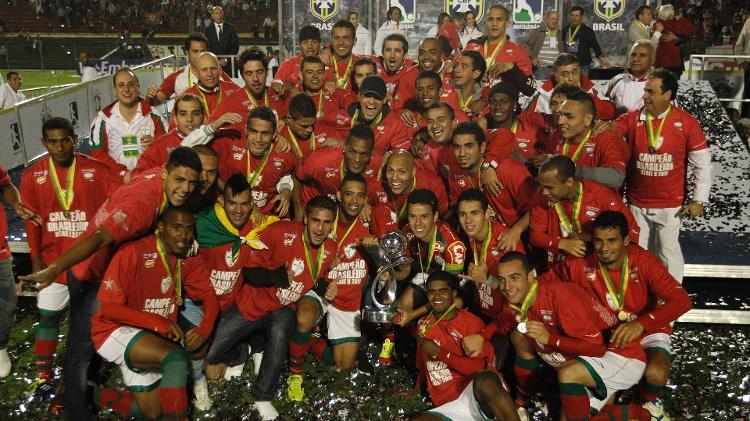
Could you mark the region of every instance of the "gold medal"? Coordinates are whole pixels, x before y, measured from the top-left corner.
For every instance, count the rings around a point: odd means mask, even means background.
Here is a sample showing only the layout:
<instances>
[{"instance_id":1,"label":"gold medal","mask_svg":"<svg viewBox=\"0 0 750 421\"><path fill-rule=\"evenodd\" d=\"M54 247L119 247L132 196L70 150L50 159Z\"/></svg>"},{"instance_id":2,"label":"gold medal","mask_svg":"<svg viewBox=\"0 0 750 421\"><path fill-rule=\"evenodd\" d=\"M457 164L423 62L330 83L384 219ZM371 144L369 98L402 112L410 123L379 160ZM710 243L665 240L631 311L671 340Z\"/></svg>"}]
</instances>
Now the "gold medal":
<instances>
[{"instance_id":1,"label":"gold medal","mask_svg":"<svg viewBox=\"0 0 750 421\"><path fill-rule=\"evenodd\" d=\"M629 313L623 310L622 310L618 312L617 316L620 321L624 322L628 319L629 315Z\"/></svg>"},{"instance_id":2,"label":"gold medal","mask_svg":"<svg viewBox=\"0 0 750 421\"><path fill-rule=\"evenodd\" d=\"M183 300L181 296L177 296L175 301L178 306L182 306L183 302Z\"/></svg>"},{"instance_id":3,"label":"gold medal","mask_svg":"<svg viewBox=\"0 0 750 421\"><path fill-rule=\"evenodd\" d=\"M70 219L71 218L71 214L70 211L66 210L62 212L64 213L63 214L66 219Z\"/></svg>"},{"instance_id":4,"label":"gold medal","mask_svg":"<svg viewBox=\"0 0 750 421\"><path fill-rule=\"evenodd\" d=\"M338 79L336 83L337 87L342 89L346 86L347 80L345 79Z\"/></svg>"},{"instance_id":5,"label":"gold medal","mask_svg":"<svg viewBox=\"0 0 750 421\"><path fill-rule=\"evenodd\" d=\"M524 322L522 322L517 325L517 329L520 333L524 334L527 333L527 324Z\"/></svg>"}]
</instances>

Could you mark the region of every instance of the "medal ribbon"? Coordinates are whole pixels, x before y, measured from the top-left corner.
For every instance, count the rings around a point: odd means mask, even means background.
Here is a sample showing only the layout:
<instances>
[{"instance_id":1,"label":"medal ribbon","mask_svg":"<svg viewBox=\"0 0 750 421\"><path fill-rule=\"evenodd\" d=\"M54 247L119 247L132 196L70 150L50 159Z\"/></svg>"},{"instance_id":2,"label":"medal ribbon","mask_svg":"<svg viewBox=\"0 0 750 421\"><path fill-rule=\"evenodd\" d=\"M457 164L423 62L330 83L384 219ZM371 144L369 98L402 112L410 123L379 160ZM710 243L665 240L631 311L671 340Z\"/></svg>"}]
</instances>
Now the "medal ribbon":
<instances>
[{"instance_id":1,"label":"medal ribbon","mask_svg":"<svg viewBox=\"0 0 750 421\"><path fill-rule=\"evenodd\" d=\"M343 76L339 76L337 61L335 57L333 59L334 68L336 83L338 87L344 88L348 82L349 75L351 71L353 62L353 55L350 55L345 72Z\"/></svg>"},{"instance_id":2,"label":"medal ribbon","mask_svg":"<svg viewBox=\"0 0 750 421\"><path fill-rule=\"evenodd\" d=\"M214 110L210 110L208 104L206 97L200 87L197 89L205 106L206 111L207 115L206 118L210 117L220 104L222 99L222 91L219 84L219 86L218 97L214 105Z\"/></svg>"},{"instance_id":3,"label":"medal ribbon","mask_svg":"<svg viewBox=\"0 0 750 421\"><path fill-rule=\"evenodd\" d=\"M489 58L487 55L489 47L489 41L486 39L483 48L483 54L485 58L487 67L488 69L494 65L496 57L506 42L508 38L507 36L503 36L503 38L497 45Z\"/></svg>"},{"instance_id":4,"label":"medal ribbon","mask_svg":"<svg viewBox=\"0 0 750 421\"><path fill-rule=\"evenodd\" d=\"M57 200L65 212L69 212L74 196L74 189L73 191L76 166L76 157L74 156L72 163L68 170L66 178L66 186L64 192L59 181L52 158L48 158L48 163L50 176Z\"/></svg>"},{"instance_id":5,"label":"medal ribbon","mask_svg":"<svg viewBox=\"0 0 750 421\"><path fill-rule=\"evenodd\" d=\"M625 296L627 291L628 284L630 277L629 260L627 252L623 258L621 269L620 282L620 290L616 291L612 280L606 267L599 261L599 266L604 279L604 282L609 293L618 311L622 311L624 307Z\"/></svg>"},{"instance_id":6,"label":"medal ribbon","mask_svg":"<svg viewBox=\"0 0 750 421\"><path fill-rule=\"evenodd\" d=\"M464 101L462 98L463 95L460 89L456 89L457 94L458 92L459 100L459 110L463 110L467 108L471 103L473 99L473 95L468 96Z\"/></svg>"},{"instance_id":7,"label":"medal ribbon","mask_svg":"<svg viewBox=\"0 0 750 421\"><path fill-rule=\"evenodd\" d=\"M538 282L536 279L531 286L520 308L518 306L509 303L509 306L520 314L521 320L522 322L526 322L528 319L527 314L528 310L534 303L537 295L538 289Z\"/></svg>"},{"instance_id":8,"label":"medal ribbon","mask_svg":"<svg viewBox=\"0 0 750 421\"><path fill-rule=\"evenodd\" d=\"M306 229L303 235L303 245L305 258L308 269L311 275L314 282L316 282L321 268L324 260L324 251L325 249L324 244L321 244L318 249L317 256L314 262L312 261L311 248L309 244L307 232Z\"/></svg>"},{"instance_id":9,"label":"medal ribbon","mask_svg":"<svg viewBox=\"0 0 750 421\"><path fill-rule=\"evenodd\" d=\"M664 125L668 117L672 110L671 104L669 105L659 125L656 133L654 133L653 126L653 117L647 113L646 120L646 126L649 144L649 146L652 151L656 151L657 147L658 140L661 135Z\"/></svg>"},{"instance_id":10,"label":"medal ribbon","mask_svg":"<svg viewBox=\"0 0 750 421\"><path fill-rule=\"evenodd\" d=\"M571 34L571 27L568 28L568 32L567 41L568 44L572 44L572 43L576 36L582 25L582 24L576 27L575 32L574 30Z\"/></svg>"},{"instance_id":11,"label":"medal ribbon","mask_svg":"<svg viewBox=\"0 0 750 421\"><path fill-rule=\"evenodd\" d=\"M250 179L251 167L251 158L250 160L251 153L248 146L246 153L246 172L250 186L255 188L259 176L262 172L268 161L270 157L271 152L269 149L261 161L258 167L253 173Z\"/></svg>"},{"instance_id":12,"label":"medal ribbon","mask_svg":"<svg viewBox=\"0 0 750 421\"><path fill-rule=\"evenodd\" d=\"M298 159L302 159L302 151L298 141L288 125L287 127L288 133L289 134L294 154L296 155ZM315 151L315 136L312 132L309 140L311 149L311 151ZM343 165L343 160L342 163Z\"/></svg>"},{"instance_id":13,"label":"medal ribbon","mask_svg":"<svg viewBox=\"0 0 750 421\"><path fill-rule=\"evenodd\" d=\"M472 245L475 265L478 266L486 261L486 258L492 236L492 225L490 221L486 221L489 225L490 223L488 231L483 240L481 251L481 254L478 254L475 247L476 241L473 242Z\"/></svg>"},{"instance_id":14,"label":"medal ribbon","mask_svg":"<svg viewBox=\"0 0 750 421\"><path fill-rule=\"evenodd\" d=\"M435 225L434 230L432 237L428 246L429 250L428 251L428 259L426 267L427 267L428 271L434 256L434 248L436 240L438 229ZM418 252L420 256L419 260L420 264L420 268L422 273L426 273L425 270L425 266L423 266L423 260L421 254L421 249L420 244L421 240L418 240L417 244L418 246Z\"/></svg>"},{"instance_id":15,"label":"medal ribbon","mask_svg":"<svg viewBox=\"0 0 750 421\"><path fill-rule=\"evenodd\" d=\"M515 134L517 133L518 125L518 121L514 118L510 129L513 134Z\"/></svg>"},{"instance_id":16,"label":"medal ribbon","mask_svg":"<svg viewBox=\"0 0 750 421\"><path fill-rule=\"evenodd\" d=\"M246 89L245 88L245 92L249 100L254 107L257 107L258 105L257 101L251 93ZM264 95L264 104L262 105L269 106L268 95L267 90L265 90Z\"/></svg>"},{"instance_id":17,"label":"medal ribbon","mask_svg":"<svg viewBox=\"0 0 750 421\"><path fill-rule=\"evenodd\" d=\"M650 28L638 20L636 20L636 24L644 35L644 39L645 38L650 40L651 34Z\"/></svg>"},{"instance_id":18,"label":"medal ribbon","mask_svg":"<svg viewBox=\"0 0 750 421\"><path fill-rule=\"evenodd\" d=\"M319 95L318 110L316 116L319 118L323 116L324 115L323 100L323 89L321 88Z\"/></svg>"},{"instance_id":19,"label":"medal ribbon","mask_svg":"<svg viewBox=\"0 0 750 421\"><path fill-rule=\"evenodd\" d=\"M398 216L399 220L403 217L406 211L407 205L408 200L405 200L404 203L399 211ZM415 175L414 180L412 186L409 191L409 192L406 193L406 197L410 193L415 190L416 186L416 177ZM395 201L394 203L394 211L395 209Z\"/></svg>"},{"instance_id":20,"label":"medal ribbon","mask_svg":"<svg viewBox=\"0 0 750 421\"><path fill-rule=\"evenodd\" d=\"M571 158L575 164L582 154L585 146L589 140L591 135L591 130L589 130L582 141L579 144ZM563 145L563 155L568 156L570 147L570 142L566 140Z\"/></svg>"},{"instance_id":21,"label":"medal ribbon","mask_svg":"<svg viewBox=\"0 0 750 421\"><path fill-rule=\"evenodd\" d=\"M369 124L370 128L373 128L382 120L383 116L382 109L381 111L375 119ZM356 124L359 117L360 110L358 109L357 109L354 114L352 118L351 125L350 127L354 127L355 123Z\"/></svg>"},{"instance_id":22,"label":"medal ribbon","mask_svg":"<svg viewBox=\"0 0 750 421\"><path fill-rule=\"evenodd\" d=\"M338 209L334 223L334 227L331 231L330 238L337 242L337 252L341 246L352 230L356 224L356 220L352 223L342 236L340 240L337 240L336 232L338 228L339 215L340 211Z\"/></svg>"},{"instance_id":23,"label":"medal ribbon","mask_svg":"<svg viewBox=\"0 0 750 421\"><path fill-rule=\"evenodd\" d=\"M428 331L436 325L440 323L445 317L449 313L456 308L455 300L444 313L433 323L428 326L427 321L432 317L433 311L431 310L426 319L425 324L420 327L419 331L419 335L423 337Z\"/></svg>"},{"instance_id":24,"label":"medal ribbon","mask_svg":"<svg viewBox=\"0 0 750 421\"><path fill-rule=\"evenodd\" d=\"M157 237L156 246L157 244L157 250L163 265L169 277L175 284L175 292L178 305L181 305L182 299L181 262L183 260L178 257L174 268L170 268L167 255L166 249L160 237Z\"/></svg>"},{"instance_id":25,"label":"medal ribbon","mask_svg":"<svg viewBox=\"0 0 750 421\"><path fill-rule=\"evenodd\" d=\"M573 201L573 206L571 218L569 220L563 209L561 202L554 203L555 210L561 223L566 230L572 234L576 234L581 232L581 225L578 216L582 205L583 193L583 183L579 181Z\"/></svg>"}]
</instances>

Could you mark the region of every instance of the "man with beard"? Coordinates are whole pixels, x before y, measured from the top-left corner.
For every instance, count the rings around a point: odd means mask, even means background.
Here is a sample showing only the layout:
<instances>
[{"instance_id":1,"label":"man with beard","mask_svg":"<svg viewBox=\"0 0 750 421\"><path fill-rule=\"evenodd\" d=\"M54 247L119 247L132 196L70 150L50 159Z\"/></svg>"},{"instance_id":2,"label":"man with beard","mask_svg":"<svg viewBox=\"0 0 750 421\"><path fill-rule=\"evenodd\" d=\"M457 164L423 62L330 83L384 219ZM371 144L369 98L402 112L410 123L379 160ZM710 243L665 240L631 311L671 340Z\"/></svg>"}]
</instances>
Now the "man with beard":
<instances>
[{"instance_id":1,"label":"man with beard","mask_svg":"<svg viewBox=\"0 0 750 421\"><path fill-rule=\"evenodd\" d=\"M333 83L334 89L330 90L339 90L350 91L352 88L350 81L350 75L354 61L358 58L352 53L353 47L356 40L356 30L352 23L347 20L339 20L333 26L331 30L331 65L326 72L325 83Z\"/></svg>"},{"instance_id":2,"label":"man with beard","mask_svg":"<svg viewBox=\"0 0 750 421\"><path fill-rule=\"evenodd\" d=\"M384 38L382 49L382 55L374 59L377 66L377 74L381 76L386 83L390 97L393 98L394 93L400 81L406 72L416 64L410 59L406 58L409 46L408 41L403 34L397 33L393 33Z\"/></svg>"},{"instance_id":3,"label":"man with beard","mask_svg":"<svg viewBox=\"0 0 750 421\"><path fill-rule=\"evenodd\" d=\"M277 94L284 96L289 95L291 91L299 86L300 78L301 62L306 57L318 57L320 53L320 49L321 37L319 29L311 25L307 25L300 29L298 40L300 48L300 54L289 58L282 63L275 74L271 87Z\"/></svg>"}]
</instances>

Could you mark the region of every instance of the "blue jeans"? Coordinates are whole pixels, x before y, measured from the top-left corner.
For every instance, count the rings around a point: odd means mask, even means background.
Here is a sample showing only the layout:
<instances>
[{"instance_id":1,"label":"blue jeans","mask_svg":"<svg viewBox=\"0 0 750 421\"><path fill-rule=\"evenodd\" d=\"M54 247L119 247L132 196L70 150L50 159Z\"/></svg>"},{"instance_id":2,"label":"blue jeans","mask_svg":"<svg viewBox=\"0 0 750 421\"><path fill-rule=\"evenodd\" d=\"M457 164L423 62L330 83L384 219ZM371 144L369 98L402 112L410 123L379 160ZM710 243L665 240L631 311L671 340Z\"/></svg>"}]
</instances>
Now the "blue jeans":
<instances>
[{"instance_id":1,"label":"blue jeans","mask_svg":"<svg viewBox=\"0 0 750 421\"><path fill-rule=\"evenodd\" d=\"M17 298L15 282L13 274L13 259L10 257L0 261L0 349L5 349L8 344L12 327L14 323L17 305Z\"/></svg>"},{"instance_id":2,"label":"blue jeans","mask_svg":"<svg viewBox=\"0 0 750 421\"><path fill-rule=\"evenodd\" d=\"M266 331L265 351L258 377L253 385L253 394L256 401L270 401L275 396L283 362L287 359L287 347L292 332L296 325L296 313L287 306L265 315L257 320L247 320L239 312L235 304L221 315L221 319L215 331L214 338L206 356L206 361L210 364L224 363L229 364L233 363L242 355L246 340L252 335L261 330Z\"/></svg>"},{"instance_id":3,"label":"blue jeans","mask_svg":"<svg viewBox=\"0 0 750 421\"><path fill-rule=\"evenodd\" d=\"M65 389L65 411L70 420L92 420L90 404L87 398L87 374L90 362L95 350L91 336L91 319L94 313L94 304L100 283L96 281L79 281L68 271L68 288L70 296L69 315L69 330L66 342L66 348L63 366L63 378Z\"/></svg>"},{"instance_id":4,"label":"blue jeans","mask_svg":"<svg viewBox=\"0 0 750 421\"><path fill-rule=\"evenodd\" d=\"M180 311L178 317L178 324L184 333L200 325L203 319L204 315L202 308L200 306L190 299L186 299L183 307ZM204 358L200 355L196 355L189 353L191 368L191 377L194 384L205 383L206 379L203 370Z\"/></svg>"}]
</instances>

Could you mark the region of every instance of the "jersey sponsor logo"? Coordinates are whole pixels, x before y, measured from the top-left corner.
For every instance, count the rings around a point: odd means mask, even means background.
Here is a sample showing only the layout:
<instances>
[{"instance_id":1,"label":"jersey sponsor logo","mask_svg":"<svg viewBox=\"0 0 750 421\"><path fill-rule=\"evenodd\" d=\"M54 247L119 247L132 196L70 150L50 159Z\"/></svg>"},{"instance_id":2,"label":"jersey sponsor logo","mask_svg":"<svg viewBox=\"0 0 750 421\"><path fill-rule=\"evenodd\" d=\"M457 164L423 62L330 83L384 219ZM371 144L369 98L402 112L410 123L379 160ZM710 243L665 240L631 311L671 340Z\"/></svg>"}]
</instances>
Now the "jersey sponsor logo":
<instances>
[{"instance_id":1,"label":"jersey sponsor logo","mask_svg":"<svg viewBox=\"0 0 750 421\"><path fill-rule=\"evenodd\" d=\"M305 268L305 264L303 260L298 258L294 258L291 265L291 269L293 273L294 277L301 275Z\"/></svg>"},{"instance_id":2,"label":"jersey sponsor logo","mask_svg":"<svg viewBox=\"0 0 750 421\"><path fill-rule=\"evenodd\" d=\"M93 181L95 170L93 169L86 169L82 170L82 176L85 180L92 181Z\"/></svg>"},{"instance_id":3,"label":"jersey sponsor logo","mask_svg":"<svg viewBox=\"0 0 750 421\"><path fill-rule=\"evenodd\" d=\"M623 14L625 8L624 6L625 0L594 0L594 8L595 14L608 22L610 22L616 18Z\"/></svg>"},{"instance_id":4,"label":"jersey sponsor logo","mask_svg":"<svg viewBox=\"0 0 750 421\"><path fill-rule=\"evenodd\" d=\"M282 160L277 158L275 159L273 164L274 166L277 170L281 168L282 166Z\"/></svg>"},{"instance_id":5,"label":"jersey sponsor logo","mask_svg":"<svg viewBox=\"0 0 750 421\"><path fill-rule=\"evenodd\" d=\"M41 185L45 183L46 183L47 176L38 176L40 177L36 177L36 179L35 179L37 184Z\"/></svg>"},{"instance_id":6,"label":"jersey sponsor logo","mask_svg":"<svg viewBox=\"0 0 750 421\"><path fill-rule=\"evenodd\" d=\"M514 0L513 5L513 20L514 24L527 25L531 25L531 27L535 27L543 21L543 0Z\"/></svg>"},{"instance_id":7,"label":"jersey sponsor logo","mask_svg":"<svg viewBox=\"0 0 750 421\"><path fill-rule=\"evenodd\" d=\"M465 259L466 251L465 245L461 241L457 241L448 246L448 251L454 263L459 264L463 264Z\"/></svg>"},{"instance_id":8,"label":"jersey sponsor logo","mask_svg":"<svg viewBox=\"0 0 750 421\"><path fill-rule=\"evenodd\" d=\"M444 12L454 15L458 13L464 14L471 11L474 16L478 24L483 19L485 4L484 0L445 0ZM542 0L535 0L540 2Z\"/></svg>"},{"instance_id":9,"label":"jersey sponsor logo","mask_svg":"<svg viewBox=\"0 0 750 421\"><path fill-rule=\"evenodd\" d=\"M312 15L316 17L324 22L329 20L334 17L337 13L339 9L339 0L310 0L310 10Z\"/></svg>"},{"instance_id":10,"label":"jersey sponsor logo","mask_svg":"<svg viewBox=\"0 0 750 421\"><path fill-rule=\"evenodd\" d=\"M284 233L283 238L283 244L286 246L291 246L298 235L294 233Z\"/></svg>"}]
</instances>

